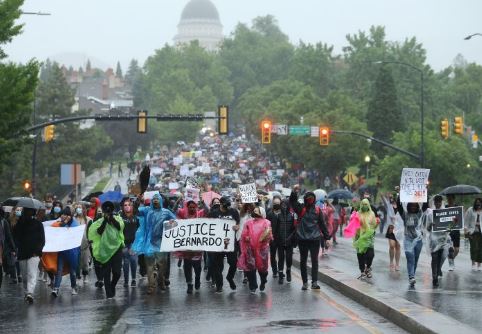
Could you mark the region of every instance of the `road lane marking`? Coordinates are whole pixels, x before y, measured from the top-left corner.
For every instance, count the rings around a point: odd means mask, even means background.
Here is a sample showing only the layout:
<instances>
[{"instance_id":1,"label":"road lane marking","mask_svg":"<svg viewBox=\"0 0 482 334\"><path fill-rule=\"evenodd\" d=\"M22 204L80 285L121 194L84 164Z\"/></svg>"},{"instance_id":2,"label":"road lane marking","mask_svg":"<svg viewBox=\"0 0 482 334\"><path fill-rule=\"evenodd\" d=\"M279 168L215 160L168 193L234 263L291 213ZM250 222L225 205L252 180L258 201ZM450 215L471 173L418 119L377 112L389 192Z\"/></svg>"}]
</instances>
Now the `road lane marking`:
<instances>
[{"instance_id":1,"label":"road lane marking","mask_svg":"<svg viewBox=\"0 0 482 334\"><path fill-rule=\"evenodd\" d=\"M320 290L313 290L313 292L316 292L317 296L342 313L349 317L352 321L360 326L372 334L381 334L382 332L364 320L357 314L345 306L338 303L332 298ZM296 272L292 272L292 275L302 282L301 275Z\"/></svg>"}]
</instances>

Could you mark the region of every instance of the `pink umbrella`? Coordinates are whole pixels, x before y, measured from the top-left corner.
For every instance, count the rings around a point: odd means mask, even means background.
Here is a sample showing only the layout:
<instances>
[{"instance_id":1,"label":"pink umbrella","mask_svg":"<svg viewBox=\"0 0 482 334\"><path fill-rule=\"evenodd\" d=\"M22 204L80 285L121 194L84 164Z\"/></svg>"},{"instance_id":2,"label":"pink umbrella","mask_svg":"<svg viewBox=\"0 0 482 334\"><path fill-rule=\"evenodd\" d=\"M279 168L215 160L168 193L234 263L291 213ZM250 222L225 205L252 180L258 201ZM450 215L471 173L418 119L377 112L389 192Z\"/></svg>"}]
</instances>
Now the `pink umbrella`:
<instances>
[{"instance_id":1,"label":"pink umbrella","mask_svg":"<svg viewBox=\"0 0 482 334\"><path fill-rule=\"evenodd\" d=\"M202 200L208 205L210 205L211 201L216 198L221 198L221 195L213 191L207 191L209 192L204 192L201 197L202 197Z\"/></svg>"}]
</instances>

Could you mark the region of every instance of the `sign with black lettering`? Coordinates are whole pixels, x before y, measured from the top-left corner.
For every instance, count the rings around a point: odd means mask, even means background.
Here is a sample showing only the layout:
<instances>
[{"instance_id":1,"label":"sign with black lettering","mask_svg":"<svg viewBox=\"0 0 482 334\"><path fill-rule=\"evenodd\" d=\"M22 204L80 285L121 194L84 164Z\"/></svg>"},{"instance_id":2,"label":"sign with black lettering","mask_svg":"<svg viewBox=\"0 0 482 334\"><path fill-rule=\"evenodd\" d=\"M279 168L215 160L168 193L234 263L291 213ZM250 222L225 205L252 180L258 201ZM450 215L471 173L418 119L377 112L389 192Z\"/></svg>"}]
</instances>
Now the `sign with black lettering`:
<instances>
[{"instance_id":1,"label":"sign with black lettering","mask_svg":"<svg viewBox=\"0 0 482 334\"><path fill-rule=\"evenodd\" d=\"M404 203L415 202L422 203L427 201L427 188L430 169L408 168L403 168L401 177L400 188L400 202Z\"/></svg>"},{"instance_id":2,"label":"sign with black lettering","mask_svg":"<svg viewBox=\"0 0 482 334\"><path fill-rule=\"evenodd\" d=\"M241 200L243 204L246 203L257 203L258 201L258 196L255 183L249 183L251 184L239 185L239 191L241 195Z\"/></svg>"},{"instance_id":3,"label":"sign with black lettering","mask_svg":"<svg viewBox=\"0 0 482 334\"><path fill-rule=\"evenodd\" d=\"M215 219L200 218L194 219L175 220L174 223L168 222L164 222L164 229L160 252L187 251L234 252L235 234L233 227L236 223L234 220L224 219Z\"/></svg>"},{"instance_id":4,"label":"sign with black lettering","mask_svg":"<svg viewBox=\"0 0 482 334\"><path fill-rule=\"evenodd\" d=\"M455 207L441 209L433 209L433 231L437 232L438 231L457 230L461 230L464 228L463 213L463 206Z\"/></svg>"}]
</instances>

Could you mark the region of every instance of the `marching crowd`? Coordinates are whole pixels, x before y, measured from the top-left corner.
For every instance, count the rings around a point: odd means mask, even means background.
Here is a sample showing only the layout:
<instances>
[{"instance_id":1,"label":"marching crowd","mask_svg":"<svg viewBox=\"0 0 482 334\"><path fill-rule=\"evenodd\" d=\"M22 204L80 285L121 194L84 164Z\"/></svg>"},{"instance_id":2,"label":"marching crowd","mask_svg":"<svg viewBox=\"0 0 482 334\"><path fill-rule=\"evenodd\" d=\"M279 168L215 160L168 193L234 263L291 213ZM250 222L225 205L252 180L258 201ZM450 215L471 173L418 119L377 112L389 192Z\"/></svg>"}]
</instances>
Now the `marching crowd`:
<instances>
[{"instance_id":1,"label":"marching crowd","mask_svg":"<svg viewBox=\"0 0 482 334\"><path fill-rule=\"evenodd\" d=\"M258 146L247 141L235 139L216 141L208 137L192 145L154 153L152 159L144 163L159 171L158 175L150 175L149 185L152 196L125 196L119 204L91 197L89 203L82 202L66 205L49 197L45 201L45 210L26 207L2 207L0 213L0 266L13 283L24 283L25 301L30 304L34 302L34 290L39 280L49 284L52 296L57 297L61 292L61 283L64 275L69 275L72 296L79 293L78 284L93 284L100 289L104 288L106 298L115 298L116 286L123 274L123 287L138 287L140 278L147 277L146 293L151 295L158 289L163 291L169 289L171 260L175 260L184 272L188 295L200 289L202 279L209 281L216 293L222 293L225 279L231 290L236 290L235 274L239 270L243 272L243 281L252 293L265 290L270 267L279 284L290 283L294 247L299 249L302 290L320 289L318 282L318 264L321 254L336 241L337 233L353 240L360 271L359 279L369 279L373 276L374 243L377 229L386 225L386 237L389 243L390 271L399 271L402 245L406 258L409 284L414 286L418 260L424 243L431 255L433 286L438 287L444 261L447 257L451 271L455 269L455 261L460 245L460 230L438 232L433 230L433 209L442 208L443 199L441 195L434 196L431 203L402 203L396 194L382 195L382 205L375 209L370 193L363 194L362 199L345 203L339 198L327 199L324 193L304 190L304 177L321 180L320 174L298 171L284 161L272 161ZM229 219L235 222L233 228L236 236L234 252L182 251L170 253L160 252L164 228L175 221L193 218ZM44 225L59 228L68 228L85 225L85 232L79 247L59 252L43 252L45 242ZM482 236L480 226L482 200L478 197L465 214L465 233L470 241L473 270L482 270ZM260 192L258 203L243 203L235 187L254 181L266 191ZM199 187L201 194L197 199L177 193L182 189L169 186L187 179ZM456 206L454 196L447 196L447 208ZM308 276L308 255L311 263L311 285ZM4 275L0 268L0 288ZM224 277L225 257L228 269ZM210 193L210 197L202 197L203 193Z\"/></svg>"}]
</instances>

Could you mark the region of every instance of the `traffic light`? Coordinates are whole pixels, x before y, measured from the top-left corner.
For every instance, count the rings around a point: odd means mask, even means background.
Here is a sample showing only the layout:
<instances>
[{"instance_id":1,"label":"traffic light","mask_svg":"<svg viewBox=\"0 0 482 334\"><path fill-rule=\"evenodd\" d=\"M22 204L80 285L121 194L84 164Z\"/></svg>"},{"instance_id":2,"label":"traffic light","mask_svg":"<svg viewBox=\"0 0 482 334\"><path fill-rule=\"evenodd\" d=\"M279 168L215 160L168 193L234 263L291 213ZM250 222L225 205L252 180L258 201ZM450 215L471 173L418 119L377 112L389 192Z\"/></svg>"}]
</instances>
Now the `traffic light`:
<instances>
[{"instance_id":1,"label":"traffic light","mask_svg":"<svg viewBox=\"0 0 482 334\"><path fill-rule=\"evenodd\" d=\"M440 130L441 136L443 139L447 139L449 136L449 123L447 119L445 118L446 119L442 119L440 125Z\"/></svg>"},{"instance_id":2,"label":"traffic light","mask_svg":"<svg viewBox=\"0 0 482 334\"><path fill-rule=\"evenodd\" d=\"M261 137L262 144L270 144L271 142L271 129L272 125L271 121L266 120L261 122Z\"/></svg>"},{"instance_id":3,"label":"traffic light","mask_svg":"<svg viewBox=\"0 0 482 334\"><path fill-rule=\"evenodd\" d=\"M327 127L320 127L319 132L320 145L323 146L328 146L330 141L330 129Z\"/></svg>"},{"instance_id":4,"label":"traffic light","mask_svg":"<svg viewBox=\"0 0 482 334\"><path fill-rule=\"evenodd\" d=\"M49 125L44 128L44 141L47 143L53 140L54 140L55 132L55 125Z\"/></svg>"},{"instance_id":5,"label":"traffic light","mask_svg":"<svg viewBox=\"0 0 482 334\"><path fill-rule=\"evenodd\" d=\"M144 134L147 133L147 120L146 115L147 117L147 111L143 110L145 111L138 111L137 128L137 132L140 133Z\"/></svg>"},{"instance_id":6,"label":"traffic light","mask_svg":"<svg viewBox=\"0 0 482 334\"><path fill-rule=\"evenodd\" d=\"M454 120L454 133L457 134L462 135L463 133L463 118L461 117L455 117Z\"/></svg>"},{"instance_id":7,"label":"traffic light","mask_svg":"<svg viewBox=\"0 0 482 334\"><path fill-rule=\"evenodd\" d=\"M218 134L223 135L227 135L229 131L229 123L228 119L229 107L225 105L220 105L222 106L218 106Z\"/></svg>"},{"instance_id":8,"label":"traffic light","mask_svg":"<svg viewBox=\"0 0 482 334\"><path fill-rule=\"evenodd\" d=\"M32 188L32 186L30 182L31 181L26 180L24 181L23 182L23 188L25 191L30 193Z\"/></svg>"}]
</instances>

